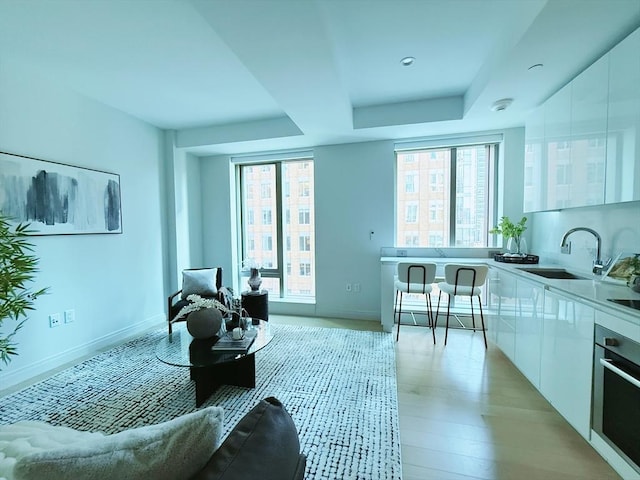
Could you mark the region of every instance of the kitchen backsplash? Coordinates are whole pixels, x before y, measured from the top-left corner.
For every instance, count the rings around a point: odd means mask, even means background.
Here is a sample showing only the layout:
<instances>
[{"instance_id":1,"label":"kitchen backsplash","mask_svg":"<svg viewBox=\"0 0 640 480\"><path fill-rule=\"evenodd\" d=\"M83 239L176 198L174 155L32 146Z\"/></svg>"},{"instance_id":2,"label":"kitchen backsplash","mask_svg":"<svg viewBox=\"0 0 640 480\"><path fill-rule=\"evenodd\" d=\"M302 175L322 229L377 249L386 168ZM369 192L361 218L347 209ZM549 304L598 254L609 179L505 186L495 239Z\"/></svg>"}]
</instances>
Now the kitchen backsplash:
<instances>
[{"instance_id":1,"label":"kitchen backsplash","mask_svg":"<svg viewBox=\"0 0 640 480\"><path fill-rule=\"evenodd\" d=\"M640 252L640 201L624 203L600 206L579 208L529 214L531 224L528 233L530 241L530 252L540 256L541 260L584 271L590 271L596 248L596 241L593 235L586 232L575 232L568 238L572 243L571 254L560 254L561 239L565 232L574 227L588 227L599 233L602 239L602 258L613 257L621 252Z\"/></svg>"}]
</instances>

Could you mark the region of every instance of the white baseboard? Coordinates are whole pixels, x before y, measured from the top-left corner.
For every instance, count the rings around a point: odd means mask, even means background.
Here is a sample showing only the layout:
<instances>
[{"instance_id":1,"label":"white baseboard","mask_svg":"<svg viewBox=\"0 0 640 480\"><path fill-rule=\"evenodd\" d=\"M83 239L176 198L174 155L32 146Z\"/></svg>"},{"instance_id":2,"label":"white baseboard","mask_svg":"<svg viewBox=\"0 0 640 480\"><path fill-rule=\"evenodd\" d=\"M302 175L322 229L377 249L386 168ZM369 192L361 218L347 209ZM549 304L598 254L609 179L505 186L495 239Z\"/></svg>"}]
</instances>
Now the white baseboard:
<instances>
[{"instance_id":1,"label":"white baseboard","mask_svg":"<svg viewBox=\"0 0 640 480\"><path fill-rule=\"evenodd\" d=\"M7 389L18 390L19 384L23 383L25 387L42 377L46 377L83 359L94 355L107 348L114 346L153 328L157 328L166 322L166 316L159 314L143 321L115 331L86 343L42 359L32 364L9 372L3 370L1 396Z\"/></svg>"}]
</instances>

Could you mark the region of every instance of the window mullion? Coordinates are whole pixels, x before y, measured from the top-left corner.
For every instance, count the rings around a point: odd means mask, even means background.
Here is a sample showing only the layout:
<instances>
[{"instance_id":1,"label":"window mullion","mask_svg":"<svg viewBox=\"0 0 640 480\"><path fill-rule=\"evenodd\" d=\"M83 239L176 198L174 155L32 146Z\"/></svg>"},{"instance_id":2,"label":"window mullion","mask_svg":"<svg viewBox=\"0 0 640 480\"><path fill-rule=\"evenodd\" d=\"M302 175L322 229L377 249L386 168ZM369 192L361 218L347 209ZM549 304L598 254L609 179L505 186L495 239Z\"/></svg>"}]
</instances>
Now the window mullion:
<instances>
[{"instance_id":1,"label":"window mullion","mask_svg":"<svg viewBox=\"0 0 640 480\"><path fill-rule=\"evenodd\" d=\"M457 148L453 147L450 151L450 179L449 212L449 247L456 247L456 207L457 185Z\"/></svg>"},{"instance_id":2,"label":"window mullion","mask_svg":"<svg viewBox=\"0 0 640 480\"><path fill-rule=\"evenodd\" d=\"M280 287L280 297L284 297L285 288L284 281L284 250L285 246L283 230L284 230L283 223L285 220L283 213L283 196L284 194L282 188L282 162L275 162L276 174L275 173L276 190L276 217L278 221L276 222L277 234L277 245L278 247L276 253L278 269L278 275Z\"/></svg>"}]
</instances>

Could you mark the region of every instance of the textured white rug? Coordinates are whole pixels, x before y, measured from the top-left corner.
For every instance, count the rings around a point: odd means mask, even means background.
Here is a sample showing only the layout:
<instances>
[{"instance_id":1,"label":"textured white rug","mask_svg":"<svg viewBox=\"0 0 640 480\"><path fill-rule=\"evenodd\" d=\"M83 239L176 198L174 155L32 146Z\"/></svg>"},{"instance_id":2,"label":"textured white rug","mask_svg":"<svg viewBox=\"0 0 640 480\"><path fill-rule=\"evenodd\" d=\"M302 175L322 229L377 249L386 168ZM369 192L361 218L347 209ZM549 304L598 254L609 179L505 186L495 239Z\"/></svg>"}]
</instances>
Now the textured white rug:
<instances>
[{"instance_id":1,"label":"textured white rug","mask_svg":"<svg viewBox=\"0 0 640 480\"><path fill-rule=\"evenodd\" d=\"M382 333L273 324L274 340L256 355L256 388L222 387L199 408L216 405L225 409L225 435L261 399L273 395L281 400L291 414L300 434L301 449L308 456L307 479L355 479L398 480L402 479L393 335ZM161 422L195 410L195 388L187 369L166 365L155 358L155 346L166 333L164 328L101 354L55 375L39 383L0 399L0 423L5 424L23 420L41 420L78 429L114 433L129 428Z\"/></svg>"}]
</instances>

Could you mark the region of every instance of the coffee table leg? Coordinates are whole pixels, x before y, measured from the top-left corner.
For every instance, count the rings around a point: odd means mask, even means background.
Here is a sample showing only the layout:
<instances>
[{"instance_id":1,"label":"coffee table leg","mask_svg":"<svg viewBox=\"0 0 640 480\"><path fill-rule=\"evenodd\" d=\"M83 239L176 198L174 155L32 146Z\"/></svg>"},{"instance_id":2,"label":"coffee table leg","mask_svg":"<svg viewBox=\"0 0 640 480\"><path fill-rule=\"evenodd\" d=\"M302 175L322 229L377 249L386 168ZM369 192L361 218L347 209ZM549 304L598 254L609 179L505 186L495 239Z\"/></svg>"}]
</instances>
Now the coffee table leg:
<instances>
[{"instance_id":1,"label":"coffee table leg","mask_svg":"<svg viewBox=\"0 0 640 480\"><path fill-rule=\"evenodd\" d=\"M212 374L210 369L204 368L195 368L191 367L191 379L195 381L196 393L196 407L201 406L219 387L221 383L217 381Z\"/></svg>"},{"instance_id":2,"label":"coffee table leg","mask_svg":"<svg viewBox=\"0 0 640 480\"><path fill-rule=\"evenodd\" d=\"M251 388L255 388L255 355L251 354L231 363L222 364L212 367L190 368L190 373L191 379L195 381L196 391L196 407L200 406L222 385L230 385Z\"/></svg>"}]
</instances>

